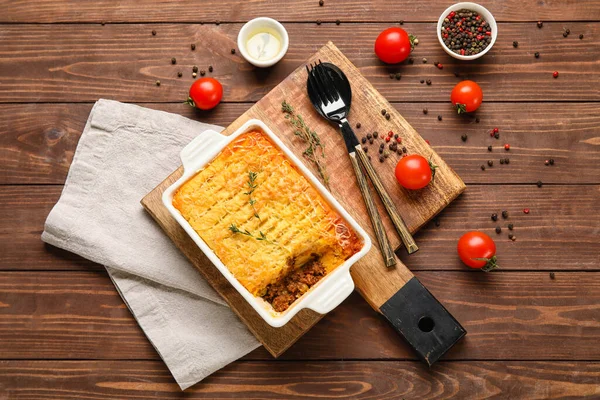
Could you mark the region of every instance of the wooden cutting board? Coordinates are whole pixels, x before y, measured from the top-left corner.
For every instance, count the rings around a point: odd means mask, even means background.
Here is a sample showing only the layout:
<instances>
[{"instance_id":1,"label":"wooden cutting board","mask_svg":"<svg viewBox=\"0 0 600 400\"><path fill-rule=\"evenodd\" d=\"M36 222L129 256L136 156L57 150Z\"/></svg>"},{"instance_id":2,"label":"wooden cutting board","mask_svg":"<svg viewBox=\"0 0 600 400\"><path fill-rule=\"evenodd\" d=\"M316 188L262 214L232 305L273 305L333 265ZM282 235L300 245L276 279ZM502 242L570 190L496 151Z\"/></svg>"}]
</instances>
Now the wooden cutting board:
<instances>
[{"instance_id":1,"label":"wooden cutting board","mask_svg":"<svg viewBox=\"0 0 600 400\"><path fill-rule=\"evenodd\" d=\"M337 127L322 119L313 108L306 93L307 73L303 64L221 133L228 136L249 119L256 118L265 122L300 159L307 145L293 134L293 130L281 111L281 102L286 100L303 116L308 126L317 132L325 146L327 171L330 177L330 191L342 205L372 237L374 243L370 252L350 269L359 292L375 310L383 314L426 362L431 364L465 334L464 330L428 292L399 260L396 267L386 269L342 138ZM352 85L353 97L349 120L353 127L360 121L361 129L354 129L358 137L377 131L381 134L391 131L399 134L408 154L421 154L439 166L433 183L419 191L404 190L397 184L394 174L395 165L400 156L394 153L381 164L378 159L379 139L368 148L375 167L411 232L416 231L444 208L465 189L465 185L457 175L391 105L373 87L358 70L330 41L306 62L313 62L318 60L332 62L344 71ZM168 235L230 306L271 354L276 357L281 354L314 325L323 316L305 309L282 328L273 328L266 324L211 263L162 205L161 193L183 173L181 166L144 198L141 203ZM377 203L393 247L398 248L402 244L382 205ZM381 114L384 108L390 115L389 121ZM305 162L315 175L319 176L311 163ZM379 200L373 189L374 197Z\"/></svg>"}]
</instances>

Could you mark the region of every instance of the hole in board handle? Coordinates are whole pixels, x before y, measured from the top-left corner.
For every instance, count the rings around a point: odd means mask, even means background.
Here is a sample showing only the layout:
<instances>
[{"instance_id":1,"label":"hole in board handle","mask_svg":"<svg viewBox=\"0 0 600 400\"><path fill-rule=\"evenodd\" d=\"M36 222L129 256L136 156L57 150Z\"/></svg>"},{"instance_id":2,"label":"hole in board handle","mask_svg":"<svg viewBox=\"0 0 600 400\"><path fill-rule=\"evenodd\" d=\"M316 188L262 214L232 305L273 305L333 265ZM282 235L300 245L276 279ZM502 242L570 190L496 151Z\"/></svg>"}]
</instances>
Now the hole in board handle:
<instances>
[{"instance_id":1,"label":"hole in board handle","mask_svg":"<svg viewBox=\"0 0 600 400\"><path fill-rule=\"evenodd\" d=\"M418 322L418 325L419 329L423 332L431 332L435 326L435 322L430 317L424 316L426 317L422 317Z\"/></svg>"}]
</instances>

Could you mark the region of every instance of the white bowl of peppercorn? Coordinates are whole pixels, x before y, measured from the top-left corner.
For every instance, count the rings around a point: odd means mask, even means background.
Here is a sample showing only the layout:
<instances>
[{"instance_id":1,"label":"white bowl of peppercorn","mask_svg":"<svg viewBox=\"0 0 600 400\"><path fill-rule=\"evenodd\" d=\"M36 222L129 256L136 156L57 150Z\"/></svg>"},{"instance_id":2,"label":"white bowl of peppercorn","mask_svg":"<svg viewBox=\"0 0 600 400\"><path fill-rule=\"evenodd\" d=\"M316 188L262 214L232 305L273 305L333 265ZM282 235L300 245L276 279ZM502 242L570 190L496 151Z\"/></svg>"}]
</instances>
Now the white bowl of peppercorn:
<instances>
[{"instance_id":1,"label":"white bowl of peppercorn","mask_svg":"<svg viewBox=\"0 0 600 400\"><path fill-rule=\"evenodd\" d=\"M498 34L498 30L496 22L492 14L484 7L478 4L471 2L461 2L448 7L441 15L438 21L437 28L437 37L444 50L453 57L460 60L473 60L481 57L489 51L493 46L496 40Z\"/></svg>"}]
</instances>

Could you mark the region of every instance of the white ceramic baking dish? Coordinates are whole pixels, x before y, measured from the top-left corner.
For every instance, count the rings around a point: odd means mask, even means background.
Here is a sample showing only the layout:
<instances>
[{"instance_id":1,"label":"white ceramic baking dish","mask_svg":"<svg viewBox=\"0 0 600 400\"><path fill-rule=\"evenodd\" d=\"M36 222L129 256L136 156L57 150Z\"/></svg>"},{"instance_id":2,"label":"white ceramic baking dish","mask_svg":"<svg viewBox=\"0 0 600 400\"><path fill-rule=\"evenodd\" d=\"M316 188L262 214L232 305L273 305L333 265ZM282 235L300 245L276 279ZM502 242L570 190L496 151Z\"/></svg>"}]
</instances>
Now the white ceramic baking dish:
<instances>
[{"instance_id":1,"label":"white ceramic baking dish","mask_svg":"<svg viewBox=\"0 0 600 400\"><path fill-rule=\"evenodd\" d=\"M311 172L304 165L262 121L254 119L248 121L230 136L224 136L212 130L205 131L194 139L181 151L180 155L184 169L183 175L173 184L164 191L162 198L163 203L170 213L189 235L215 266L266 322L273 327L280 327L284 325L302 309L307 308L321 314L326 314L336 307L354 291L354 284L349 271L350 267L371 249L371 239L358 224L342 207ZM323 278L285 311L280 313L273 310L270 304L261 298L253 295L241 284L172 204L173 195L178 188L208 164L233 140L240 135L256 128L262 130L278 148L282 150L288 158L311 183L318 190L321 195L346 221L363 241L362 249L352 256L342 264Z\"/></svg>"}]
</instances>

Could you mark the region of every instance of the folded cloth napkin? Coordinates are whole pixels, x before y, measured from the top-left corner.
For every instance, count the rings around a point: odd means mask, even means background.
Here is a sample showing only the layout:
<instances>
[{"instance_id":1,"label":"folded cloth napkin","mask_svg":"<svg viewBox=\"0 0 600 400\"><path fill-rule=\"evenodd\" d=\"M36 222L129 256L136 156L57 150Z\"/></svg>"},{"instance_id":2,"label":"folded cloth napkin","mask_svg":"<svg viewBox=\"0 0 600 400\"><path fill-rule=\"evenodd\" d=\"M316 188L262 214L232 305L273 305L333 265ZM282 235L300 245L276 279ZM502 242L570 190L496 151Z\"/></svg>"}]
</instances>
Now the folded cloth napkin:
<instances>
[{"instance_id":1,"label":"folded cloth napkin","mask_svg":"<svg viewBox=\"0 0 600 400\"><path fill-rule=\"evenodd\" d=\"M190 120L181 116L108 100L99 100L92 109L80 140L61 196L46 220L42 240L105 266L115 286L141 327L168 367L182 390L196 383L215 371L258 347L259 343L144 210L139 201L180 165L179 152L190 141L204 130L222 128Z\"/></svg>"}]
</instances>

